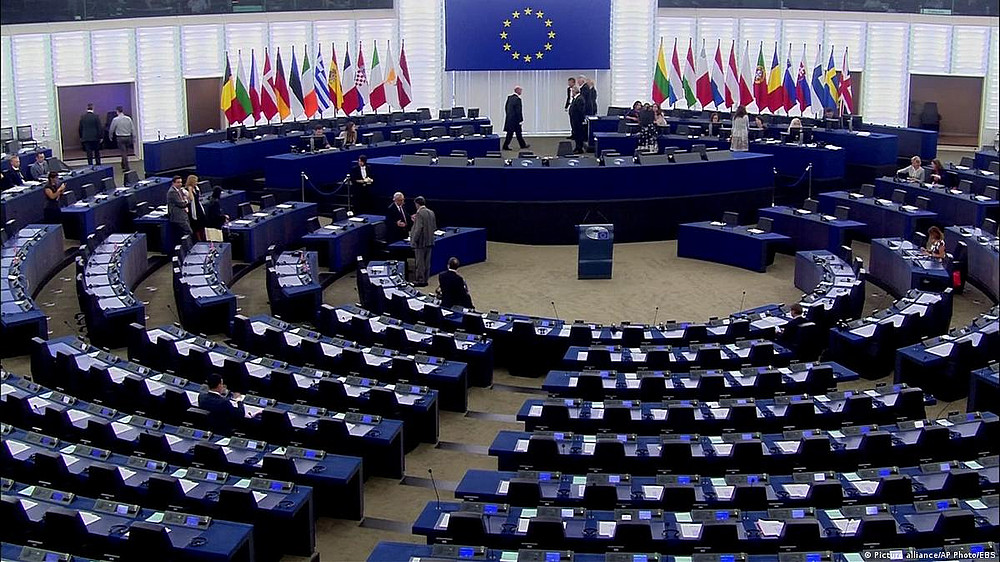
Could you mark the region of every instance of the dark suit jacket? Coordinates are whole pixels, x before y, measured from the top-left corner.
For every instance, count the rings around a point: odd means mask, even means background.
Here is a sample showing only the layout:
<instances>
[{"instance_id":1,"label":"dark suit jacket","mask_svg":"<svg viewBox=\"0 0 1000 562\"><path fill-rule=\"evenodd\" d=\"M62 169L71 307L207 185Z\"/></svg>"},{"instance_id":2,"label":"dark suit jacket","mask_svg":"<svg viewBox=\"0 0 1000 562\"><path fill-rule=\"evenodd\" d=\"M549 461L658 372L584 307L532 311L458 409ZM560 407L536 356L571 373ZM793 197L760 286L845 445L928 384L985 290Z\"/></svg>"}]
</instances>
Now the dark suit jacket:
<instances>
[{"instance_id":1,"label":"dark suit jacket","mask_svg":"<svg viewBox=\"0 0 1000 562\"><path fill-rule=\"evenodd\" d=\"M584 100L585 108L585 115L596 115L596 90L587 84L585 84L580 87L580 92L581 96Z\"/></svg>"},{"instance_id":2,"label":"dark suit jacket","mask_svg":"<svg viewBox=\"0 0 1000 562\"><path fill-rule=\"evenodd\" d=\"M103 128L101 124L100 119L95 113L87 111L81 116L79 124L79 135L81 142L96 142L100 141L103 135Z\"/></svg>"},{"instance_id":3,"label":"dark suit jacket","mask_svg":"<svg viewBox=\"0 0 1000 562\"><path fill-rule=\"evenodd\" d=\"M522 100L517 94L510 94L506 100L505 105L505 114L504 131L519 131L523 120L522 105Z\"/></svg>"},{"instance_id":4,"label":"dark suit jacket","mask_svg":"<svg viewBox=\"0 0 1000 562\"><path fill-rule=\"evenodd\" d=\"M468 291L467 285L462 276L455 271L449 269L439 274L438 279L440 287L441 308L450 308L454 306L463 306L467 308L473 308L471 297Z\"/></svg>"},{"instance_id":5,"label":"dark suit jacket","mask_svg":"<svg viewBox=\"0 0 1000 562\"><path fill-rule=\"evenodd\" d=\"M225 222L225 216L222 210L220 199L212 199L206 209L205 207L205 220L203 224L206 228L212 228L221 229Z\"/></svg>"},{"instance_id":6,"label":"dark suit jacket","mask_svg":"<svg viewBox=\"0 0 1000 562\"><path fill-rule=\"evenodd\" d=\"M217 434L230 435L240 419L244 416L243 404L239 403L237 406L233 406L229 399L220 396L212 392L206 391L199 394L198 401L198 407L209 412L209 429Z\"/></svg>"},{"instance_id":7,"label":"dark suit jacket","mask_svg":"<svg viewBox=\"0 0 1000 562\"><path fill-rule=\"evenodd\" d=\"M585 140L587 135L587 128L585 124L586 116L586 102L582 93L572 101L569 110L569 116L572 132L573 139Z\"/></svg>"},{"instance_id":8,"label":"dark suit jacket","mask_svg":"<svg viewBox=\"0 0 1000 562\"><path fill-rule=\"evenodd\" d=\"M386 211L386 217L388 242L392 242L405 239L409 234L412 223L411 215L413 214L412 208L406 203L403 204L403 214L401 215L395 203L391 203ZM401 220L404 222L405 226L399 227L396 223Z\"/></svg>"},{"instance_id":9,"label":"dark suit jacket","mask_svg":"<svg viewBox=\"0 0 1000 562\"><path fill-rule=\"evenodd\" d=\"M8 168L3 174L4 179L3 183L5 188L13 186L22 185L24 181L24 177L21 169Z\"/></svg>"},{"instance_id":10,"label":"dark suit jacket","mask_svg":"<svg viewBox=\"0 0 1000 562\"><path fill-rule=\"evenodd\" d=\"M782 332L777 339L780 344L785 345L789 345L795 343L800 326L806 323L807 319L802 315L791 318L782 328Z\"/></svg>"},{"instance_id":11,"label":"dark suit jacket","mask_svg":"<svg viewBox=\"0 0 1000 562\"><path fill-rule=\"evenodd\" d=\"M568 109L571 103L572 99L572 87L567 87L566 90L566 98L565 102L564 109Z\"/></svg>"},{"instance_id":12,"label":"dark suit jacket","mask_svg":"<svg viewBox=\"0 0 1000 562\"><path fill-rule=\"evenodd\" d=\"M350 173L351 180L354 185L361 185L360 182L362 180L361 169L360 165L355 165L352 169ZM372 174L372 170L370 166L366 165L365 170L367 177L372 179L374 182L374 178Z\"/></svg>"}]
</instances>

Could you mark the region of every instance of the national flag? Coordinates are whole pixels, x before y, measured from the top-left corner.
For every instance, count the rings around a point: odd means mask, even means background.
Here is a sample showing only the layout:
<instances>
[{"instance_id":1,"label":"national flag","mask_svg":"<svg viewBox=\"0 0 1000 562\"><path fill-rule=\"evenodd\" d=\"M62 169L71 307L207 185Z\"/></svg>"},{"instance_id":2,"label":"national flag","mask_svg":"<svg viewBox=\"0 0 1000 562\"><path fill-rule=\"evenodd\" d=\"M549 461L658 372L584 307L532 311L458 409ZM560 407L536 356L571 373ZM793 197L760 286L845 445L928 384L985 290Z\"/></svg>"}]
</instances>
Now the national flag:
<instances>
[{"instance_id":1,"label":"national flag","mask_svg":"<svg viewBox=\"0 0 1000 562\"><path fill-rule=\"evenodd\" d=\"M296 58L294 47L292 49L292 61L289 76L290 104L289 109L294 120L304 115L304 100L301 79Z\"/></svg>"},{"instance_id":2,"label":"national flag","mask_svg":"<svg viewBox=\"0 0 1000 562\"><path fill-rule=\"evenodd\" d=\"M698 57L696 69L696 95L701 106L704 108L713 101L711 79L709 73L709 68L706 54L704 41Z\"/></svg>"},{"instance_id":3,"label":"national flag","mask_svg":"<svg viewBox=\"0 0 1000 562\"><path fill-rule=\"evenodd\" d=\"M274 86L275 100L277 107L280 121L286 119L291 113L291 106L290 95L280 54L280 47L276 54L276 73L274 81Z\"/></svg>"},{"instance_id":4,"label":"national flag","mask_svg":"<svg viewBox=\"0 0 1000 562\"><path fill-rule=\"evenodd\" d=\"M255 123L260 119L262 111L260 96L260 78L257 73L256 68L255 55L255 51L251 49L251 60L249 88L249 94L251 105L251 112Z\"/></svg>"},{"instance_id":5,"label":"national flag","mask_svg":"<svg viewBox=\"0 0 1000 562\"><path fill-rule=\"evenodd\" d=\"M798 103L800 111L803 115L810 107L812 103L812 97L808 81L807 70L805 66L806 56L806 47L803 43L802 59L801 57L796 80L796 99Z\"/></svg>"},{"instance_id":6,"label":"national flag","mask_svg":"<svg viewBox=\"0 0 1000 562\"><path fill-rule=\"evenodd\" d=\"M372 86L370 97L370 107L374 110L376 110L386 103L385 88L383 76L377 49L377 41L373 41L373 51L371 69L371 76L370 83Z\"/></svg>"},{"instance_id":7,"label":"national flag","mask_svg":"<svg viewBox=\"0 0 1000 562\"><path fill-rule=\"evenodd\" d=\"M783 81L783 108L787 115L791 109L796 105L796 82L793 76L793 72L791 60L791 50L792 46L790 42Z\"/></svg>"},{"instance_id":8,"label":"national flag","mask_svg":"<svg viewBox=\"0 0 1000 562\"><path fill-rule=\"evenodd\" d=\"M268 122L278 113L278 110L274 85L275 77L274 69L271 65L269 53L265 48L265 55L263 77L261 84L260 102L262 114Z\"/></svg>"},{"instance_id":9,"label":"national flag","mask_svg":"<svg viewBox=\"0 0 1000 562\"><path fill-rule=\"evenodd\" d=\"M238 66L236 78L235 99L233 114L235 118L235 122L241 122L251 115L252 109L249 95L246 86L247 82L244 76L241 54L238 50Z\"/></svg>"},{"instance_id":10,"label":"national flag","mask_svg":"<svg viewBox=\"0 0 1000 562\"><path fill-rule=\"evenodd\" d=\"M725 76L725 107L732 109L739 104L740 92L740 79L735 48L735 39L731 44L731 49Z\"/></svg>"},{"instance_id":11,"label":"national flag","mask_svg":"<svg viewBox=\"0 0 1000 562\"><path fill-rule=\"evenodd\" d=\"M231 67L228 57L228 53L226 53L226 63L220 101L220 109L224 114L229 124L234 122L232 110L233 103L235 98L235 81L231 71Z\"/></svg>"},{"instance_id":12,"label":"national flag","mask_svg":"<svg viewBox=\"0 0 1000 562\"><path fill-rule=\"evenodd\" d=\"M357 91L359 102L359 111L363 111L364 107L369 103L369 97L368 82L363 53L363 45L359 40L359 46L357 63L357 67L355 75L355 86Z\"/></svg>"},{"instance_id":13,"label":"national flag","mask_svg":"<svg viewBox=\"0 0 1000 562\"><path fill-rule=\"evenodd\" d=\"M328 77L328 89L330 102L334 109L335 114L342 108L344 99L339 66L334 43L330 46L332 51L331 58L330 69Z\"/></svg>"},{"instance_id":14,"label":"national flag","mask_svg":"<svg viewBox=\"0 0 1000 562\"><path fill-rule=\"evenodd\" d=\"M318 109L317 110L320 115L331 106L330 93L328 87L328 79L321 51L321 46L318 46L314 75L314 87L316 95Z\"/></svg>"},{"instance_id":15,"label":"national flag","mask_svg":"<svg viewBox=\"0 0 1000 562\"><path fill-rule=\"evenodd\" d=\"M344 92L344 100L342 105L342 109L346 115L349 115L359 108L359 103L357 91L354 85L355 77L355 69L351 62L349 44L348 44L345 50L345 54L342 78L342 88Z\"/></svg>"},{"instance_id":16,"label":"national flag","mask_svg":"<svg viewBox=\"0 0 1000 562\"><path fill-rule=\"evenodd\" d=\"M405 44L401 42L401 45L399 58L397 80L397 89L400 108L405 108L412 102L411 82L405 55Z\"/></svg>"},{"instance_id":17,"label":"national flag","mask_svg":"<svg viewBox=\"0 0 1000 562\"><path fill-rule=\"evenodd\" d=\"M754 79L753 96L756 102L758 112L762 112L763 110L768 108L768 85L766 72L762 49L762 42L761 42L758 55L757 65L754 74Z\"/></svg>"},{"instance_id":18,"label":"national flag","mask_svg":"<svg viewBox=\"0 0 1000 562\"><path fill-rule=\"evenodd\" d=\"M833 54L833 48L831 48L827 69L825 75L825 85L828 91L828 95L832 101L831 107L836 107L839 103L839 87L840 81L835 66Z\"/></svg>"},{"instance_id":19,"label":"national flag","mask_svg":"<svg viewBox=\"0 0 1000 562\"><path fill-rule=\"evenodd\" d=\"M841 102L844 112L854 114L853 85L849 69L848 58L848 50L845 48L842 70L842 77L839 88Z\"/></svg>"},{"instance_id":20,"label":"national flag","mask_svg":"<svg viewBox=\"0 0 1000 562\"><path fill-rule=\"evenodd\" d=\"M834 107L824 83L824 73L822 63L822 45L817 46L817 54L815 63L812 71L812 75L810 84L812 89L813 96L812 101L812 108L814 113L822 115L826 107Z\"/></svg>"},{"instance_id":21,"label":"national flag","mask_svg":"<svg viewBox=\"0 0 1000 562\"><path fill-rule=\"evenodd\" d=\"M400 107L398 86L399 82L399 77L390 43L387 43L387 57L386 62L387 66L386 77L384 83L384 89L387 103L390 109L396 108Z\"/></svg>"},{"instance_id":22,"label":"national flag","mask_svg":"<svg viewBox=\"0 0 1000 562\"><path fill-rule=\"evenodd\" d=\"M777 43L775 43L771 66L767 81L768 89L767 107L774 113L783 106L783 91L782 70L779 63L777 51ZM758 98L758 106L760 102Z\"/></svg>"},{"instance_id":23,"label":"national flag","mask_svg":"<svg viewBox=\"0 0 1000 562\"><path fill-rule=\"evenodd\" d=\"M661 37L658 51L652 86L652 99L657 106L660 106L668 97L670 87L663 46L663 42Z\"/></svg>"},{"instance_id":24,"label":"national flag","mask_svg":"<svg viewBox=\"0 0 1000 562\"><path fill-rule=\"evenodd\" d=\"M315 84L314 71L308 58L308 46L306 46L302 64L301 77L303 111L307 119L314 117L318 110L318 104L315 89Z\"/></svg>"},{"instance_id":25,"label":"national flag","mask_svg":"<svg viewBox=\"0 0 1000 562\"><path fill-rule=\"evenodd\" d=\"M696 102L696 83L697 77L695 69L693 50L693 40L689 38L689 45L682 76L682 82L684 97L687 103L687 107L690 108L694 106Z\"/></svg>"},{"instance_id":26,"label":"national flag","mask_svg":"<svg viewBox=\"0 0 1000 562\"><path fill-rule=\"evenodd\" d=\"M669 88L668 93L668 101L673 107L683 94L682 75L677 48L677 39L675 38L673 53L669 70L668 81Z\"/></svg>"},{"instance_id":27,"label":"national flag","mask_svg":"<svg viewBox=\"0 0 1000 562\"><path fill-rule=\"evenodd\" d=\"M755 74L750 62L750 50L749 41L747 41L746 47L743 52L742 64L739 74L739 99L738 103L746 108L754 101L752 84L754 84L754 78Z\"/></svg>"},{"instance_id":28,"label":"national flag","mask_svg":"<svg viewBox=\"0 0 1000 562\"><path fill-rule=\"evenodd\" d=\"M715 56L714 63L711 67L711 88L713 100L716 109L722 108L725 102L724 93L724 74L721 50L721 39L717 43L717 48Z\"/></svg>"}]
</instances>

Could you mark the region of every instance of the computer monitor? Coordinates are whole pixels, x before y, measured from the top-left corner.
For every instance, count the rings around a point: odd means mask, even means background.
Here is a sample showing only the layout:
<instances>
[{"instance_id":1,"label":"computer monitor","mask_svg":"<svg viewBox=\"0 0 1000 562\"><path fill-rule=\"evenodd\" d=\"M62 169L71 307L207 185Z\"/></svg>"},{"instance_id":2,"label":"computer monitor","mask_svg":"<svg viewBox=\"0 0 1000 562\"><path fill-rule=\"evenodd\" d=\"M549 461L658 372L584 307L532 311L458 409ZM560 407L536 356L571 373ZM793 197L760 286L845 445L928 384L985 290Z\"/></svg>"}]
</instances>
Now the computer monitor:
<instances>
[{"instance_id":1,"label":"computer monitor","mask_svg":"<svg viewBox=\"0 0 1000 562\"><path fill-rule=\"evenodd\" d=\"M431 120L431 113L429 108L418 108L417 110L418 116L418 120Z\"/></svg>"},{"instance_id":2,"label":"computer monitor","mask_svg":"<svg viewBox=\"0 0 1000 562\"><path fill-rule=\"evenodd\" d=\"M227 139L231 142L235 142L246 136L246 128L242 125L235 125L237 126L232 126L227 129Z\"/></svg>"},{"instance_id":3,"label":"computer monitor","mask_svg":"<svg viewBox=\"0 0 1000 562\"><path fill-rule=\"evenodd\" d=\"M849 220L850 208L845 206L836 206L834 213L835 218L839 220Z\"/></svg>"},{"instance_id":4,"label":"computer monitor","mask_svg":"<svg viewBox=\"0 0 1000 562\"><path fill-rule=\"evenodd\" d=\"M465 112L465 108L460 106L451 108L451 118L454 119L464 118L466 114Z\"/></svg>"},{"instance_id":5,"label":"computer monitor","mask_svg":"<svg viewBox=\"0 0 1000 562\"><path fill-rule=\"evenodd\" d=\"M444 120L451 119L452 117L452 113L450 109L440 109L438 113L438 119Z\"/></svg>"},{"instance_id":6,"label":"computer monitor","mask_svg":"<svg viewBox=\"0 0 1000 562\"><path fill-rule=\"evenodd\" d=\"M25 125L21 126L16 126L17 140L22 141L29 141L33 140L32 131L32 125Z\"/></svg>"},{"instance_id":7,"label":"computer monitor","mask_svg":"<svg viewBox=\"0 0 1000 562\"><path fill-rule=\"evenodd\" d=\"M403 134L403 130L391 130L390 133L390 140L393 142L398 142L404 139Z\"/></svg>"},{"instance_id":8,"label":"computer monitor","mask_svg":"<svg viewBox=\"0 0 1000 562\"><path fill-rule=\"evenodd\" d=\"M473 119L479 118L480 114L480 108L468 108L466 113L468 118Z\"/></svg>"},{"instance_id":9,"label":"computer monitor","mask_svg":"<svg viewBox=\"0 0 1000 562\"><path fill-rule=\"evenodd\" d=\"M0 142L6 142L10 141L14 139L14 133L12 127L4 127L0 129Z\"/></svg>"}]
</instances>

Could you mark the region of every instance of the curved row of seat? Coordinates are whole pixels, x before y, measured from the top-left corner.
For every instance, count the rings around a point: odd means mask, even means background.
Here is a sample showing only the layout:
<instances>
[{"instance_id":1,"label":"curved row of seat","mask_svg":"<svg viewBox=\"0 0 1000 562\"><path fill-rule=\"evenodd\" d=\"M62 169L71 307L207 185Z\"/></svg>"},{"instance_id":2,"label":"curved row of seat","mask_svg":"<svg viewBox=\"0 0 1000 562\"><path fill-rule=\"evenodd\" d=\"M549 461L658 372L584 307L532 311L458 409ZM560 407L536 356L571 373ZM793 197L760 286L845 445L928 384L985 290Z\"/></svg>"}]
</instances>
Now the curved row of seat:
<instances>
[{"instance_id":1,"label":"curved row of seat","mask_svg":"<svg viewBox=\"0 0 1000 562\"><path fill-rule=\"evenodd\" d=\"M227 243L200 242L192 244L189 237L185 237L175 249L175 254L172 259L174 296L176 303L180 322L186 327L197 332L206 333L226 332L231 318L236 314L236 297L229 289L232 278L232 247Z\"/></svg>"},{"instance_id":2,"label":"curved row of seat","mask_svg":"<svg viewBox=\"0 0 1000 562\"><path fill-rule=\"evenodd\" d=\"M303 326L297 326L269 316L258 316L250 319L238 315L233 322L234 340L244 347L263 349L294 364L307 365L340 373L375 377L381 380L423 385L436 389L439 393L441 409L465 413L467 408L468 380L468 366L464 363L421 354L410 354L377 346L366 347L352 341L326 336Z\"/></svg>"},{"instance_id":3,"label":"curved row of seat","mask_svg":"<svg viewBox=\"0 0 1000 562\"><path fill-rule=\"evenodd\" d=\"M168 463L146 457L125 455L89 445L63 440L48 440L41 434L4 425L3 443L0 447L0 463L6 477L33 484L42 484L65 492L113 498L117 504L141 505L147 508L183 510L224 520L260 525L277 531L285 540L272 542L259 534L253 544L258 560L275 559L283 553L304 556L311 555L315 531L312 488L289 481L258 477L244 477L214 470ZM77 544L63 542L65 549L78 553ZM14 523L19 519L5 516L3 521ZM24 539L6 535L3 540Z\"/></svg>"},{"instance_id":4,"label":"curved row of seat","mask_svg":"<svg viewBox=\"0 0 1000 562\"><path fill-rule=\"evenodd\" d=\"M146 239L144 234L111 234L100 240L102 228L92 235L98 237L90 240L83 246L76 260L76 282L79 304L85 320L89 338L98 345L112 345L121 343L125 327L134 322L145 323L145 305L135 298L131 288L146 274L148 266Z\"/></svg>"},{"instance_id":5,"label":"curved row of seat","mask_svg":"<svg viewBox=\"0 0 1000 562\"><path fill-rule=\"evenodd\" d=\"M684 372L699 368L710 369L732 369L744 366L787 366L793 358L791 350L769 340L741 340L729 344L705 343L676 348L668 345L653 345L634 348L615 346L568 347L560 366L566 369L599 369L608 368L632 369L645 368Z\"/></svg>"},{"instance_id":6,"label":"curved row of seat","mask_svg":"<svg viewBox=\"0 0 1000 562\"><path fill-rule=\"evenodd\" d=\"M119 412L113 408L47 389L20 377L7 374L4 386L6 393L0 397L0 421L22 428L35 428L55 436L41 434L34 440L55 450L61 449L65 440L78 443L84 440L88 446L184 466L196 466L249 478L260 477L290 481L312 487L317 501L316 512L327 516L360 519L363 513L363 481L362 460L358 457L327 454L324 450L295 446L278 446L262 441L240 437L216 435L206 429L169 424L155 418Z\"/></svg>"},{"instance_id":7,"label":"curved row of seat","mask_svg":"<svg viewBox=\"0 0 1000 562\"><path fill-rule=\"evenodd\" d=\"M37 343L40 348L33 352L35 381L70 393L73 397L90 399L165 421L190 424L223 435L236 435L283 444L304 445L331 452L360 456L365 460L366 474L402 476L404 444L402 422L372 414L339 412L311 404L282 402L267 396L248 394L242 398L242 415L228 418L218 414L212 415L199 408L199 394L206 390L203 384L149 370L122 360L115 356L88 346L76 338L69 337ZM196 378L203 377L205 373L186 373ZM59 361L47 360L62 355Z\"/></svg>"},{"instance_id":8,"label":"curved row of seat","mask_svg":"<svg viewBox=\"0 0 1000 562\"><path fill-rule=\"evenodd\" d=\"M860 391L842 391L816 395L787 395L774 398L728 398L720 401L668 400L658 402L625 400L584 401L576 399L554 398L525 400L516 417L530 431L540 429L585 432L631 432L650 434L662 431L707 433L720 433L725 430L748 431L779 431L786 428L812 428L835 429L845 424L876 423L892 423L899 420L917 420L925 418L925 397L923 391L902 384Z\"/></svg>"},{"instance_id":9,"label":"curved row of seat","mask_svg":"<svg viewBox=\"0 0 1000 562\"><path fill-rule=\"evenodd\" d=\"M272 314L292 322L313 320L322 303L322 288L319 281L318 255L316 251L284 251L278 254L269 254L265 260L267 296Z\"/></svg>"},{"instance_id":10,"label":"curved row of seat","mask_svg":"<svg viewBox=\"0 0 1000 562\"><path fill-rule=\"evenodd\" d=\"M38 307L31 296L40 288L40 284L51 275L64 258L64 237L62 225L33 224L20 229L8 239L4 229L4 239L0 261L0 292L3 296L0 311L0 322L4 335L4 345L0 347L0 356L7 357L15 354L33 337L47 337L48 329L47 317Z\"/></svg>"}]
</instances>

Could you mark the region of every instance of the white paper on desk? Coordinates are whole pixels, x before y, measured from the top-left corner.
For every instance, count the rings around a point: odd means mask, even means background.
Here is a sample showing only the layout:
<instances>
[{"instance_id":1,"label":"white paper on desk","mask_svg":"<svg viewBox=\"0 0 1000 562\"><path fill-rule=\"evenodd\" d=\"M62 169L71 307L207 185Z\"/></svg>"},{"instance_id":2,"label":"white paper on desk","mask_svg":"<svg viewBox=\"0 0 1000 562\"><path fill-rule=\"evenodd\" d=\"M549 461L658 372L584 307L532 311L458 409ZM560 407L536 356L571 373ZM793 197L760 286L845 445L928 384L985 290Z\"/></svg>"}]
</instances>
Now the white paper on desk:
<instances>
[{"instance_id":1,"label":"white paper on desk","mask_svg":"<svg viewBox=\"0 0 1000 562\"><path fill-rule=\"evenodd\" d=\"M333 231L341 230L344 227L337 225L332 224L322 227L325 229Z\"/></svg>"},{"instance_id":2,"label":"white paper on desk","mask_svg":"<svg viewBox=\"0 0 1000 562\"><path fill-rule=\"evenodd\" d=\"M946 342L930 348L926 349L926 353L927 352L940 357L947 357L951 354L954 344L949 342Z\"/></svg>"},{"instance_id":3,"label":"white paper on desk","mask_svg":"<svg viewBox=\"0 0 1000 562\"><path fill-rule=\"evenodd\" d=\"M118 466L120 467L116 467L120 475L123 480L127 480L136 474L136 472L128 468Z\"/></svg>"},{"instance_id":4,"label":"white paper on desk","mask_svg":"<svg viewBox=\"0 0 1000 562\"><path fill-rule=\"evenodd\" d=\"M860 519L836 519L832 521L841 533L843 535L855 535L861 521Z\"/></svg>"},{"instance_id":5,"label":"white paper on desk","mask_svg":"<svg viewBox=\"0 0 1000 562\"><path fill-rule=\"evenodd\" d=\"M508 493L510 481L508 480L502 480L499 484L497 490L497 495L505 495Z\"/></svg>"},{"instance_id":6,"label":"white paper on desk","mask_svg":"<svg viewBox=\"0 0 1000 562\"><path fill-rule=\"evenodd\" d=\"M6 444L12 456L15 456L20 453L31 448L31 447L22 443L15 441L6 441Z\"/></svg>"},{"instance_id":7,"label":"white paper on desk","mask_svg":"<svg viewBox=\"0 0 1000 562\"><path fill-rule=\"evenodd\" d=\"M799 441L780 441L775 442L783 454L794 454L798 451L800 443Z\"/></svg>"},{"instance_id":8,"label":"white paper on desk","mask_svg":"<svg viewBox=\"0 0 1000 562\"><path fill-rule=\"evenodd\" d=\"M79 457L71 456L66 454L60 453L60 455L66 467L70 467L72 466L81 460Z\"/></svg>"},{"instance_id":9,"label":"white paper on desk","mask_svg":"<svg viewBox=\"0 0 1000 562\"><path fill-rule=\"evenodd\" d=\"M27 400L28 403L31 409L39 413L42 413L50 402L49 400L42 398L38 396L33 396Z\"/></svg>"},{"instance_id":10,"label":"white paper on desk","mask_svg":"<svg viewBox=\"0 0 1000 562\"><path fill-rule=\"evenodd\" d=\"M735 487L726 485L724 486L715 486L714 488L717 495L719 499L726 500L731 500L734 494Z\"/></svg>"},{"instance_id":11,"label":"white paper on desk","mask_svg":"<svg viewBox=\"0 0 1000 562\"><path fill-rule=\"evenodd\" d=\"M784 522L775 520L767 520L761 519L756 521L756 526L763 536L768 537L780 537L784 526Z\"/></svg>"},{"instance_id":12,"label":"white paper on desk","mask_svg":"<svg viewBox=\"0 0 1000 562\"><path fill-rule=\"evenodd\" d=\"M252 493L256 504L257 503L258 503L266 497L266 494L258 491L253 491Z\"/></svg>"},{"instance_id":13,"label":"white paper on desk","mask_svg":"<svg viewBox=\"0 0 1000 562\"><path fill-rule=\"evenodd\" d=\"M783 488L791 498L796 499L807 498L811 487L807 484L784 484Z\"/></svg>"},{"instance_id":14,"label":"white paper on desk","mask_svg":"<svg viewBox=\"0 0 1000 562\"><path fill-rule=\"evenodd\" d=\"M5 396L12 393L16 390L13 386L6 383L3 383L0 387L0 396Z\"/></svg>"},{"instance_id":15,"label":"white paper on desk","mask_svg":"<svg viewBox=\"0 0 1000 562\"><path fill-rule=\"evenodd\" d=\"M714 445L714 448L718 456L730 456L733 448L733 444L729 443L725 443L727 444L722 444Z\"/></svg>"},{"instance_id":16,"label":"white paper on desk","mask_svg":"<svg viewBox=\"0 0 1000 562\"><path fill-rule=\"evenodd\" d=\"M966 502L971 509L978 510L984 510L989 508L985 503L978 499L973 499Z\"/></svg>"},{"instance_id":17,"label":"white paper on desk","mask_svg":"<svg viewBox=\"0 0 1000 562\"><path fill-rule=\"evenodd\" d=\"M866 495L871 495L875 494L878 488L879 483L874 481L860 480L858 481L852 482L852 486L858 490L861 494Z\"/></svg>"},{"instance_id":18,"label":"white paper on desk","mask_svg":"<svg viewBox=\"0 0 1000 562\"><path fill-rule=\"evenodd\" d=\"M196 487L197 487L197 483L189 480L183 479L179 479L178 482L185 494Z\"/></svg>"},{"instance_id":19,"label":"white paper on desk","mask_svg":"<svg viewBox=\"0 0 1000 562\"><path fill-rule=\"evenodd\" d=\"M517 532L522 533L526 533L528 529L530 522L530 518L519 518L518 523Z\"/></svg>"},{"instance_id":20,"label":"white paper on desk","mask_svg":"<svg viewBox=\"0 0 1000 562\"><path fill-rule=\"evenodd\" d=\"M681 523L678 525L681 538L690 539L699 539L702 531L702 524L698 523Z\"/></svg>"},{"instance_id":21,"label":"white paper on desk","mask_svg":"<svg viewBox=\"0 0 1000 562\"><path fill-rule=\"evenodd\" d=\"M530 406L528 415L531 417L540 417L542 413L542 406L538 405Z\"/></svg>"},{"instance_id":22,"label":"white paper on desk","mask_svg":"<svg viewBox=\"0 0 1000 562\"><path fill-rule=\"evenodd\" d=\"M167 441L168 445L174 445L182 441L182 438L176 436L171 434L165 434L165 437Z\"/></svg>"},{"instance_id":23,"label":"white paper on desk","mask_svg":"<svg viewBox=\"0 0 1000 562\"><path fill-rule=\"evenodd\" d=\"M76 410L70 410L66 413L69 419L72 423L74 423L82 419L88 418L91 416L87 413L82 411Z\"/></svg>"},{"instance_id":24,"label":"white paper on desk","mask_svg":"<svg viewBox=\"0 0 1000 562\"><path fill-rule=\"evenodd\" d=\"M582 447L583 453L587 455L593 455L596 447L596 443L590 442L592 443L584 443Z\"/></svg>"},{"instance_id":25,"label":"white paper on desk","mask_svg":"<svg viewBox=\"0 0 1000 562\"><path fill-rule=\"evenodd\" d=\"M664 489L663 486L655 485L642 485L642 491L645 499L650 500L660 500L662 497Z\"/></svg>"},{"instance_id":26,"label":"white paper on desk","mask_svg":"<svg viewBox=\"0 0 1000 562\"><path fill-rule=\"evenodd\" d=\"M95 514L89 512L83 511L78 512L80 518L83 522L85 526L89 525L101 519L101 517Z\"/></svg>"},{"instance_id":27,"label":"white paper on desk","mask_svg":"<svg viewBox=\"0 0 1000 562\"><path fill-rule=\"evenodd\" d=\"M244 489L249 488L251 481L250 479L242 479L240 480L234 484L234 487Z\"/></svg>"},{"instance_id":28,"label":"white paper on desk","mask_svg":"<svg viewBox=\"0 0 1000 562\"><path fill-rule=\"evenodd\" d=\"M614 536L614 534L616 527L616 521L600 521L598 524L598 536L610 537Z\"/></svg>"},{"instance_id":29,"label":"white paper on desk","mask_svg":"<svg viewBox=\"0 0 1000 562\"><path fill-rule=\"evenodd\" d=\"M876 329L877 325L875 324L867 324L852 330L849 333L863 337L871 337L874 333Z\"/></svg>"},{"instance_id":30,"label":"white paper on desk","mask_svg":"<svg viewBox=\"0 0 1000 562\"><path fill-rule=\"evenodd\" d=\"M528 450L529 440L527 439L518 439L515 446L515 452L525 452Z\"/></svg>"}]
</instances>

